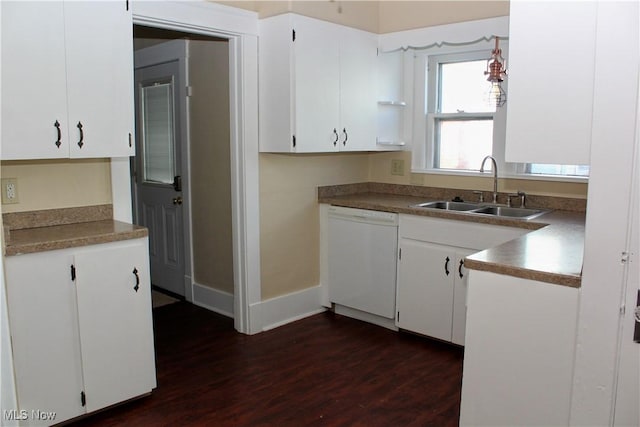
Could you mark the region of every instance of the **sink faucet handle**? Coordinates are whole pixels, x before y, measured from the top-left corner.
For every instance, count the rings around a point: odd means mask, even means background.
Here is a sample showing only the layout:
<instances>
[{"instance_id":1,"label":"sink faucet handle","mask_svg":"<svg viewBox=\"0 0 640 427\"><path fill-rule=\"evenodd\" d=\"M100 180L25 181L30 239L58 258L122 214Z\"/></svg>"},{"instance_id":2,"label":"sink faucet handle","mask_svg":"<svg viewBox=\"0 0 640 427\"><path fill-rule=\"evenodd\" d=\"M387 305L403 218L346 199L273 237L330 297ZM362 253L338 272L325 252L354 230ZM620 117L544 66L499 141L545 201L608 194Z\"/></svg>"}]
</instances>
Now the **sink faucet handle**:
<instances>
[{"instance_id":1,"label":"sink faucet handle","mask_svg":"<svg viewBox=\"0 0 640 427\"><path fill-rule=\"evenodd\" d=\"M507 205L508 207L512 207L512 199L515 198L520 198L520 207L523 208L525 207L525 200L526 194L522 191L517 191L517 193L511 193L507 195Z\"/></svg>"},{"instance_id":2,"label":"sink faucet handle","mask_svg":"<svg viewBox=\"0 0 640 427\"><path fill-rule=\"evenodd\" d=\"M526 193L523 191L519 190L518 189L517 194L520 198L520 204L523 209L525 207L526 197Z\"/></svg>"},{"instance_id":3,"label":"sink faucet handle","mask_svg":"<svg viewBox=\"0 0 640 427\"><path fill-rule=\"evenodd\" d=\"M479 203L483 203L484 201L484 195L482 191L475 190L471 193L478 195L478 201Z\"/></svg>"}]
</instances>

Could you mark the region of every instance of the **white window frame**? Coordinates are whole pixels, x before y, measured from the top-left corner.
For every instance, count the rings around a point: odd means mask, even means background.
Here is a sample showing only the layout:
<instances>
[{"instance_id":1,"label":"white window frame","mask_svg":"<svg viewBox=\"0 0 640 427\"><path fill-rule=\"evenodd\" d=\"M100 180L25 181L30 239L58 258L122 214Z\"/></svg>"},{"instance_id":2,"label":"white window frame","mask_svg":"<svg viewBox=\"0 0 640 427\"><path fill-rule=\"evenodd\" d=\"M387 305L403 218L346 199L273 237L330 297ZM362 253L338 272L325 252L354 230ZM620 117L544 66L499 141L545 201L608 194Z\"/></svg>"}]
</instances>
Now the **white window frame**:
<instances>
[{"instance_id":1,"label":"white window frame","mask_svg":"<svg viewBox=\"0 0 640 427\"><path fill-rule=\"evenodd\" d=\"M414 132L415 138L412 150L412 172L469 176L484 175L479 172L480 164L477 171L471 170L442 169L434 167L436 119L453 117L486 118L493 118L493 148L491 153L486 153L496 159L500 176L516 174L515 165L505 163L505 147L506 107L499 107L495 113L435 113L438 90L438 63L471 61L490 58L491 48L487 45L478 47L470 46L459 48L451 48L446 51L438 50L416 53L414 57ZM508 46L506 42L502 42L501 46L506 56ZM507 91L505 80L503 87Z\"/></svg>"},{"instance_id":2,"label":"white window frame","mask_svg":"<svg viewBox=\"0 0 640 427\"><path fill-rule=\"evenodd\" d=\"M436 158L436 152L438 148L437 139L437 121L444 119L457 119L461 120L482 119L492 119L494 127L493 147L496 146L496 134L495 129L497 112L475 112L445 113L437 112L439 100L440 88L440 64L458 62L464 62L482 60L489 58L491 51L489 50L474 51L455 53L428 55L426 60L427 64L426 119L426 140L427 142L425 163L429 169L443 171L466 172L462 170L443 169L435 166ZM500 120L497 125L501 125ZM494 155L493 152L487 154Z\"/></svg>"}]
</instances>

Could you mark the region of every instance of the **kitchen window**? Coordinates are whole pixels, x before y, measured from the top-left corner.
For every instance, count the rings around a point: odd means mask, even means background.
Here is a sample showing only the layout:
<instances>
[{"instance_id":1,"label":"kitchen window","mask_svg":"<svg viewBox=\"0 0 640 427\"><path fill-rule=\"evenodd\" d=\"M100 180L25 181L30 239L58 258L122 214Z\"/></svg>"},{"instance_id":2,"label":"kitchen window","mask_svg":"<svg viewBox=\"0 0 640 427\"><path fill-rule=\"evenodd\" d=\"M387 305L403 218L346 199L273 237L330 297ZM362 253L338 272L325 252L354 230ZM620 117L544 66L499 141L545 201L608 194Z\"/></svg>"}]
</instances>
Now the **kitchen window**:
<instances>
[{"instance_id":1,"label":"kitchen window","mask_svg":"<svg viewBox=\"0 0 640 427\"><path fill-rule=\"evenodd\" d=\"M463 170L477 171L483 158L488 154L493 154L494 140L494 116L497 109L486 100L486 91L489 86L483 73L486 68L488 53L483 51L468 53L430 56L428 60L427 83L427 133L432 149L427 151L428 156L427 163L434 169Z\"/></svg>"},{"instance_id":2,"label":"kitchen window","mask_svg":"<svg viewBox=\"0 0 640 427\"><path fill-rule=\"evenodd\" d=\"M463 174L478 173L483 159L487 155L491 155L496 159L501 176L532 177L554 180L588 178L589 166L576 165L518 164L505 162L505 136L508 99L508 76L503 83L503 88L507 93L507 105L497 108L488 101L489 84L484 73L491 50L462 51L458 49L452 53L416 53L415 58L415 101L416 109L414 119L416 124L414 130L416 137L413 149L413 172ZM508 43L502 41L503 56L508 56Z\"/></svg>"}]
</instances>

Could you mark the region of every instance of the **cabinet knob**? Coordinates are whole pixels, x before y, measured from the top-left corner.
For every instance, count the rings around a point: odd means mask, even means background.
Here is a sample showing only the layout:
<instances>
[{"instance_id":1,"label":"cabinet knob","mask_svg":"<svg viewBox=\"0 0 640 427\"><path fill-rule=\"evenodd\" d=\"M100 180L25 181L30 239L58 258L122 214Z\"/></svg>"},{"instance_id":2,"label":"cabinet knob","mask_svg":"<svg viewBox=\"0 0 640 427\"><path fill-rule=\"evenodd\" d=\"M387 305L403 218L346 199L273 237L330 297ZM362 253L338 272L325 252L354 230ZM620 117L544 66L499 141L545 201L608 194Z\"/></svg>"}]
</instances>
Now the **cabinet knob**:
<instances>
[{"instance_id":1,"label":"cabinet knob","mask_svg":"<svg viewBox=\"0 0 640 427\"><path fill-rule=\"evenodd\" d=\"M182 205L183 201L182 197L175 197L177 198L173 198L173 204L176 205Z\"/></svg>"},{"instance_id":2,"label":"cabinet knob","mask_svg":"<svg viewBox=\"0 0 640 427\"><path fill-rule=\"evenodd\" d=\"M450 260L450 258L448 257L446 257L444 267L445 272L447 276L451 273L450 272L448 268Z\"/></svg>"},{"instance_id":3,"label":"cabinet knob","mask_svg":"<svg viewBox=\"0 0 640 427\"><path fill-rule=\"evenodd\" d=\"M345 147L347 142L348 138L348 135L346 129L347 128L343 128L344 137L343 144Z\"/></svg>"},{"instance_id":4,"label":"cabinet knob","mask_svg":"<svg viewBox=\"0 0 640 427\"><path fill-rule=\"evenodd\" d=\"M337 131L335 127L333 130L333 132L335 136L335 140L333 141L333 145L336 146L338 142L339 138L338 132Z\"/></svg>"},{"instance_id":5,"label":"cabinet knob","mask_svg":"<svg viewBox=\"0 0 640 427\"><path fill-rule=\"evenodd\" d=\"M459 277L462 278L464 277L462 270L462 269L464 265L464 260L461 259L459 262L459 267L458 269Z\"/></svg>"}]
</instances>

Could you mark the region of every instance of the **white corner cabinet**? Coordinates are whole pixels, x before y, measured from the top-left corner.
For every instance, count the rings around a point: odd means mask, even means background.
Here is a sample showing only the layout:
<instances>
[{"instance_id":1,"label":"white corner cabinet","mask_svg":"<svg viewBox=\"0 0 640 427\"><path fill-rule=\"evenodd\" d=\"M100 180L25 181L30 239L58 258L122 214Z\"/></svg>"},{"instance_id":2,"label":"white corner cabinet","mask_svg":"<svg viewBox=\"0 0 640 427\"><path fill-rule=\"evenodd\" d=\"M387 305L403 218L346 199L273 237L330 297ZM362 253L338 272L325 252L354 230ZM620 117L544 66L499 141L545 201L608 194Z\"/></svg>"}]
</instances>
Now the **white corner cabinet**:
<instances>
[{"instance_id":1,"label":"white corner cabinet","mask_svg":"<svg viewBox=\"0 0 640 427\"><path fill-rule=\"evenodd\" d=\"M507 118L506 139L506 160L510 162L565 164L589 164L596 52L596 38L597 2L558 2L512 1L510 5Z\"/></svg>"},{"instance_id":2,"label":"white corner cabinet","mask_svg":"<svg viewBox=\"0 0 640 427\"><path fill-rule=\"evenodd\" d=\"M38 425L58 423L151 392L156 385L147 238L136 239L77 248L5 257L9 319L19 409L29 415L22 425ZM34 419L31 411L56 412L56 418L49 421Z\"/></svg>"},{"instance_id":3,"label":"white corner cabinet","mask_svg":"<svg viewBox=\"0 0 640 427\"><path fill-rule=\"evenodd\" d=\"M316 19L289 13L264 19L259 22L260 152L299 153L376 150L377 96L376 72L377 68L377 35L371 33Z\"/></svg>"},{"instance_id":4,"label":"white corner cabinet","mask_svg":"<svg viewBox=\"0 0 640 427\"><path fill-rule=\"evenodd\" d=\"M461 345L465 344L467 272L463 264L464 258L472 253L495 246L523 235L529 231L525 229L409 215L400 215L398 235L399 256L397 270L396 327Z\"/></svg>"},{"instance_id":5,"label":"white corner cabinet","mask_svg":"<svg viewBox=\"0 0 640 427\"><path fill-rule=\"evenodd\" d=\"M133 75L132 14L128 2L124 0L103 2L71 1L31 2L1 1L2 99L2 160L68 158L114 157L134 155L133 132Z\"/></svg>"},{"instance_id":6,"label":"white corner cabinet","mask_svg":"<svg viewBox=\"0 0 640 427\"><path fill-rule=\"evenodd\" d=\"M464 360L460 422L461 426L495 425L546 426L569 425L577 327L577 316L579 301L579 289L480 271L470 271L468 295L468 325Z\"/></svg>"}]
</instances>

